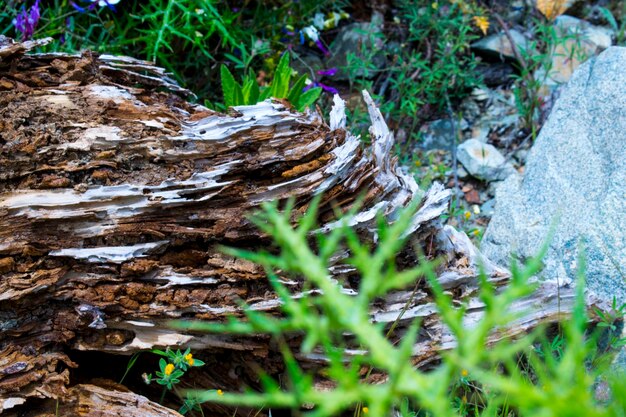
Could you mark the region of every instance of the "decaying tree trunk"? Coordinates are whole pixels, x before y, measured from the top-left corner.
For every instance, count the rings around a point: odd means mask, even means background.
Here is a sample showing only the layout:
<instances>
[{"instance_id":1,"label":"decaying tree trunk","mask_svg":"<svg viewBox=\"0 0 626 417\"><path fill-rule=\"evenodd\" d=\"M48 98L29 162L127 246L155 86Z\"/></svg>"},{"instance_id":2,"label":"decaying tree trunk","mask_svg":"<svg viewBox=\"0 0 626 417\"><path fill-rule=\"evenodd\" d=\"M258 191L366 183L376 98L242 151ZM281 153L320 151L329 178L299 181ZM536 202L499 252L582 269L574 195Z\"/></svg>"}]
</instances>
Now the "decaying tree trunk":
<instances>
[{"instance_id":1,"label":"decaying tree trunk","mask_svg":"<svg viewBox=\"0 0 626 417\"><path fill-rule=\"evenodd\" d=\"M439 268L440 281L458 299L470 299L469 325L480 317L483 305L475 297L479 261L484 263L488 276L497 285L507 284L508 272L483 259L465 235L441 224L440 217L446 210L450 192L437 184L423 194L411 176L400 171L391 155L393 137L369 96L364 94L372 121L373 146L364 149L358 139L345 130L344 102L337 98L327 125L317 113L296 113L287 103L272 101L231 109L227 116L183 100L190 94L149 63L125 57L54 54L24 54L47 40L18 43L0 38L0 410L30 410L28 415L46 415L59 405L63 415L167 416L175 413L111 384L96 384L89 372L108 367L113 358L152 348L191 348L209 365L194 369L193 387L236 390L245 385L256 387L259 366L272 375L282 373L282 362L268 338L194 334L168 328L165 323L174 318L213 320L241 314L238 299L260 311L277 312L280 306L260 267L221 254L218 244L253 249L270 243L245 217L263 202L295 198L297 211L305 212L314 194L323 193L319 222L331 228L335 208L346 209L361 195L364 203L353 224L363 236L371 236L377 211L391 218L394 212L417 198L422 202L409 232L428 256L445 255L446 263ZM415 349L414 365L426 366L436 359L438 350L451 348L455 341L437 317L428 289L423 285L401 321L421 317L424 328ZM570 310L572 291L546 282L532 298L520 302L517 307L535 306L529 315L492 339L515 336ZM371 308L372 320L393 323L412 293L399 290ZM313 366L324 359L313 355L298 359ZM344 267L331 270L337 277L351 275ZM417 260L408 252L402 261L413 265ZM346 292L359 290L346 278ZM301 283L291 281L296 294Z\"/></svg>"}]
</instances>

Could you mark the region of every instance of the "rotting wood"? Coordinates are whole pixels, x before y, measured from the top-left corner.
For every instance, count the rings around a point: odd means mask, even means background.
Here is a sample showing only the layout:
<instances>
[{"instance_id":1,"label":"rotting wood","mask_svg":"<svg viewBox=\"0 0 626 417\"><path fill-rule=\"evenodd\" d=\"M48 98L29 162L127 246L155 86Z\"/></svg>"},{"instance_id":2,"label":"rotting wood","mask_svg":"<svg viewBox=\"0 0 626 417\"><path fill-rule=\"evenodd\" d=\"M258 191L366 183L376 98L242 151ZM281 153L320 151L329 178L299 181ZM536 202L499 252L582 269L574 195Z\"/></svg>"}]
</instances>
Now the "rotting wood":
<instances>
[{"instance_id":1,"label":"rotting wood","mask_svg":"<svg viewBox=\"0 0 626 417\"><path fill-rule=\"evenodd\" d=\"M114 389L73 384L71 371L91 366L72 359L78 350L128 354L152 348L191 348L212 366L193 370L196 387L239 389L242 383L255 387L259 365L272 375L283 371L280 359L267 338L196 334L167 328L166 321L179 317L219 321L230 315L241 315L238 299L260 311L279 312L280 302L269 288L261 267L223 255L217 245L254 249L270 243L245 216L266 201L295 198L297 213L305 212L314 194L323 193L320 214L321 230L333 228L334 208L347 209L361 196L362 208L351 223L363 237L371 239L377 212L389 216L418 198L421 202L407 235L430 256L444 255L445 261L438 272L443 286L472 306L467 318L469 326L482 315L482 306L476 298L479 262L494 285L505 285L510 273L483 258L465 235L440 224L451 194L439 184L421 192L413 177L401 171L391 153L394 138L367 92L363 94L372 120L372 147L366 148L346 130L344 102L337 96L327 125L316 112L296 113L287 103L275 100L231 109L227 116L184 100L192 94L175 84L162 70L145 61L104 55L24 54L47 40L17 43L0 36L0 320L0 409L26 410L34 399L58 399L68 411L81 395L115 406L123 395ZM439 351L453 346L453 338L439 320L427 288L423 285L401 320L405 322L420 316L424 329L414 349L414 364L426 367L436 359ZM519 302L519 307L536 306L512 328L491 338L513 337L571 310L573 290L547 282L533 297ZM397 290L372 308L372 320L393 323L412 293ZM313 366L325 358L315 354L299 357L300 362ZM340 279L353 272L336 266L330 271ZM175 415L148 403L154 416ZM348 279L341 279L348 293L357 293ZM415 265L416 257L407 252L403 262ZM288 281L296 295L302 283Z\"/></svg>"}]
</instances>

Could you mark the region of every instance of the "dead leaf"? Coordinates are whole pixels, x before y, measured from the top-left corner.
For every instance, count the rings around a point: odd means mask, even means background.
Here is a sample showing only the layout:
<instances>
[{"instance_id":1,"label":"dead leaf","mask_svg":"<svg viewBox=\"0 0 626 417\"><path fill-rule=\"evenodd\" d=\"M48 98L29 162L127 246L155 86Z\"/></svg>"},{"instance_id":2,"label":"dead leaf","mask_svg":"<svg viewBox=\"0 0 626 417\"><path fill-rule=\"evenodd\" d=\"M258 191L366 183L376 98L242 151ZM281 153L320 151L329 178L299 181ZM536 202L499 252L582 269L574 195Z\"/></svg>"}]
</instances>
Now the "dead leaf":
<instances>
[{"instance_id":1,"label":"dead leaf","mask_svg":"<svg viewBox=\"0 0 626 417\"><path fill-rule=\"evenodd\" d=\"M474 189L471 190L465 193L465 199L468 203L473 204L480 204L481 202L478 191Z\"/></svg>"},{"instance_id":2,"label":"dead leaf","mask_svg":"<svg viewBox=\"0 0 626 417\"><path fill-rule=\"evenodd\" d=\"M536 0L536 7L547 19L552 20L565 12L568 8L572 6L575 0Z\"/></svg>"}]
</instances>

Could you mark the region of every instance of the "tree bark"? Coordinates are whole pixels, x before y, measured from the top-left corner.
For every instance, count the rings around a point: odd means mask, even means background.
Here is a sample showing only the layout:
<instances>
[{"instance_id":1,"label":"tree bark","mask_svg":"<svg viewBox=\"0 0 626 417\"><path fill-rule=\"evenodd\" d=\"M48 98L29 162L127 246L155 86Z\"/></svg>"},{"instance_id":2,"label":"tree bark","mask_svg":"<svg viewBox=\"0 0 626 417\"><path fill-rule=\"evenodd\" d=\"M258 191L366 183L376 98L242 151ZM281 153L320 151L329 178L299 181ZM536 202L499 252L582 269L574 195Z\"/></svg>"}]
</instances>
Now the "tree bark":
<instances>
[{"instance_id":1,"label":"tree bark","mask_svg":"<svg viewBox=\"0 0 626 417\"><path fill-rule=\"evenodd\" d=\"M361 196L362 205L353 225L364 238L374 240L376 212L392 219L395 212L417 199L421 203L408 234L428 257L445 256L438 273L441 283L459 300L469 301L468 325L480 318L483 306L475 297L480 262L492 283L505 286L510 273L483 258L466 236L441 222L451 194L437 183L423 193L412 177L401 170L392 156L393 137L369 95L364 93L372 122L372 146L366 147L345 129L344 104L337 96L327 124L317 112L298 113L280 99L234 108L224 115L184 100L193 95L168 78L163 69L133 58L91 54L25 54L28 50L46 43L46 39L19 43L0 37L0 316L0 409L28 410L34 416L44 407L58 407L67 415L143 415L168 416L177 414L110 384L93 385L100 375L111 375L101 361L116 360L106 354L127 355L153 348L189 348L209 364L193 370L194 388L238 390L245 386L258 387L257 368L276 376L283 371L282 363L269 338L201 334L170 329L165 323L176 317L220 322L229 315L242 316L239 299L256 310L279 314L280 304L259 266L221 254L219 245L251 249L269 246L272 242L252 225L246 216L266 201L295 199L296 214L305 212L315 194L323 193L319 217L323 229L332 227L335 209L346 210ZM414 365L426 367L436 360L439 352L455 345L452 336L439 320L428 288L422 284L401 322L421 317L424 329L415 349ZM507 330L492 336L492 341L526 332L542 322L554 321L571 310L573 291L548 281L532 298L520 301L518 308L541 305ZM397 291L371 308L372 320L393 323L411 295L411 291ZM300 355L299 361L314 368L324 358ZM355 279L341 279L349 293L359 290ZM400 258L408 266L418 261L409 251ZM353 272L336 267L330 271L340 279ZM233 415L233 411L214 406L212 413ZM295 295L301 288L301 282L289 281Z\"/></svg>"}]
</instances>

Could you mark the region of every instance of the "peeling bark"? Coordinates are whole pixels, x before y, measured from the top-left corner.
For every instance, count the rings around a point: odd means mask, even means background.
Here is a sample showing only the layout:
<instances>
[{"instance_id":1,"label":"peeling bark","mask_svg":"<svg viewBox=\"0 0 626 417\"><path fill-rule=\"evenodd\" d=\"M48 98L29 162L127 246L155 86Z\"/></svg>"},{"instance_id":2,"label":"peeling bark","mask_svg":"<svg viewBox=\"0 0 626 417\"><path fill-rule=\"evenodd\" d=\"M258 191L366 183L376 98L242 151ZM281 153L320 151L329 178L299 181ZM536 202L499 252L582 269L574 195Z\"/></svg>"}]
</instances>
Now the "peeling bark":
<instances>
[{"instance_id":1,"label":"peeling bark","mask_svg":"<svg viewBox=\"0 0 626 417\"><path fill-rule=\"evenodd\" d=\"M316 112L296 113L288 103L277 100L233 108L225 115L185 101L192 94L173 83L160 68L133 58L91 54L24 54L47 40L17 43L0 36L0 314L0 409L26 409L33 398L59 399L67 415L177 415L130 393L73 382L70 370L91 366L71 360L73 351L93 351L128 354L151 348L192 348L212 366L194 370L198 387L238 390L242 384L257 386L256 370L262 366L270 375L282 372L281 362L268 338L200 334L169 329L165 323L174 318L221 320L230 315L243 315L237 301L243 300L254 309L278 314L280 305L259 266L221 254L218 245L255 249L271 243L245 216L266 201L295 198L296 213L305 212L315 194L323 193L319 214L322 231L334 227L334 208L347 210L361 195L363 204L352 225L365 237L373 240L377 212L392 219L395 212L415 200L422 201L407 234L430 256L444 255L446 260L438 272L443 286L458 300L469 300L468 326L479 319L483 307L476 298L478 265L482 263L490 280L498 286L506 284L510 274L482 257L465 235L440 224L451 194L438 183L424 194L411 176L401 171L391 153L394 138L368 94L364 93L372 122L372 147L366 148L345 129L344 102L336 96L328 125ZM424 326L414 350L416 366L429 366L441 350L451 348L455 341L438 319L428 287L422 285L400 324L420 316ZM534 307L518 324L491 338L513 337L571 310L572 290L546 282L531 299L520 301L518 308ZM395 321L412 293L398 290L371 308L373 321L389 323ZM81 404L106 404L111 413L80 414ZM313 366L325 358L315 354L298 358L305 365ZM337 265L330 272L340 279L353 272ZM142 414L126 411L123 401L141 405ZM418 262L409 251L400 258L407 266ZM347 293L357 293L348 279L342 279ZM296 295L302 283L288 281Z\"/></svg>"}]
</instances>

